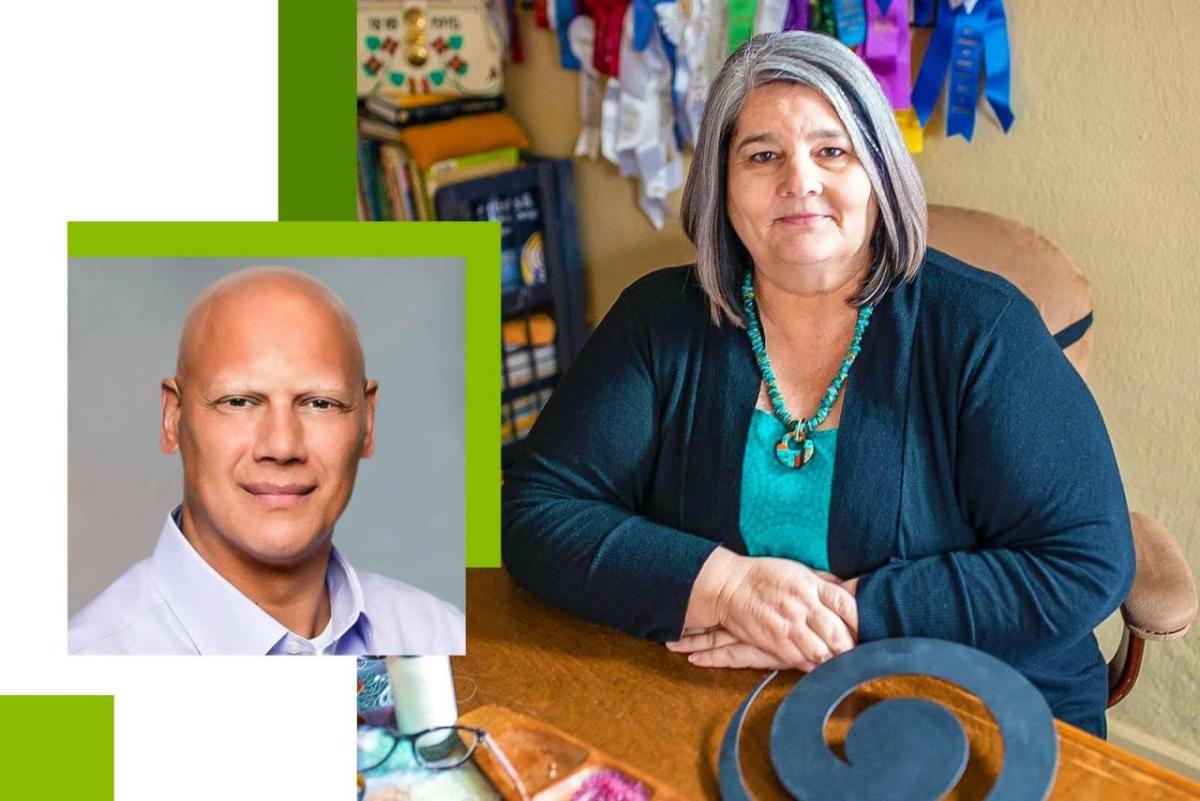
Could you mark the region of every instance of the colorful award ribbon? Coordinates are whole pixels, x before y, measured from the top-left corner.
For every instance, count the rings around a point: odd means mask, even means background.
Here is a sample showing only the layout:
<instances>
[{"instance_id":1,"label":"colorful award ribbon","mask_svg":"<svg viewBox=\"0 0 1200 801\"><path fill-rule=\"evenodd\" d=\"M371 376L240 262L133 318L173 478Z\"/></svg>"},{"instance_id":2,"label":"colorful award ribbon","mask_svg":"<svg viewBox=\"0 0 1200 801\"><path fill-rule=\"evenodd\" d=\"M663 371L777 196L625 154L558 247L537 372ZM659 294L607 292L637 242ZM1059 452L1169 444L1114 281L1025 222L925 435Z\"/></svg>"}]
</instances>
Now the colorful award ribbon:
<instances>
[{"instance_id":1,"label":"colorful award ribbon","mask_svg":"<svg viewBox=\"0 0 1200 801\"><path fill-rule=\"evenodd\" d=\"M811 0L810 7L810 25L809 30L822 33L837 38L837 30L833 7L833 0Z\"/></svg>"},{"instance_id":2,"label":"colorful award ribbon","mask_svg":"<svg viewBox=\"0 0 1200 801\"><path fill-rule=\"evenodd\" d=\"M782 30L787 31L794 30L807 31L809 28L810 6L808 0L790 0L788 9L788 13L783 24Z\"/></svg>"},{"instance_id":3,"label":"colorful award ribbon","mask_svg":"<svg viewBox=\"0 0 1200 801\"><path fill-rule=\"evenodd\" d=\"M600 74L616 77L619 72L619 56L625 15L629 0L582 0L577 13L589 15L595 22L595 32L592 63Z\"/></svg>"},{"instance_id":4,"label":"colorful award ribbon","mask_svg":"<svg viewBox=\"0 0 1200 801\"><path fill-rule=\"evenodd\" d=\"M877 77L894 112L899 129L910 152L918 153L923 151L923 132L911 107L911 48L908 15L908 4L902 0L867 0L867 30L865 43L857 51Z\"/></svg>"},{"instance_id":5,"label":"colorful award ribbon","mask_svg":"<svg viewBox=\"0 0 1200 801\"><path fill-rule=\"evenodd\" d=\"M834 0L833 8L836 22L837 36L847 47L857 47L864 42L866 35L866 19L863 6L864 0L838 0ZM868 4L874 0L865 0Z\"/></svg>"},{"instance_id":6,"label":"colorful award ribbon","mask_svg":"<svg viewBox=\"0 0 1200 801\"><path fill-rule=\"evenodd\" d=\"M593 52L596 28L594 20L589 16L578 15L573 18L567 27L570 46L573 54L580 63L579 87L580 131L574 152L574 156L584 156L595 159L600 150L601 138L601 120L600 77L593 63Z\"/></svg>"},{"instance_id":7,"label":"colorful award ribbon","mask_svg":"<svg viewBox=\"0 0 1200 801\"><path fill-rule=\"evenodd\" d=\"M790 0L758 0L753 31L754 35L785 30L784 25L791 6Z\"/></svg>"},{"instance_id":8,"label":"colorful award ribbon","mask_svg":"<svg viewBox=\"0 0 1200 801\"><path fill-rule=\"evenodd\" d=\"M913 105L922 124L926 125L942 88L948 68L950 86L947 107L947 136L961 135L970 142L973 135L980 74L985 67L987 76L986 96L1003 130L1007 133L1014 120L1009 97L1011 67L1003 0L941 0L936 26L913 91Z\"/></svg>"},{"instance_id":9,"label":"colorful award ribbon","mask_svg":"<svg viewBox=\"0 0 1200 801\"><path fill-rule=\"evenodd\" d=\"M935 0L913 0L913 17L912 24L917 26L926 27L932 27L934 20L934 13L936 5Z\"/></svg>"},{"instance_id":10,"label":"colorful award ribbon","mask_svg":"<svg viewBox=\"0 0 1200 801\"><path fill-rule=\"evenodd\" d=\"M664 0L653 5L656 15L655 23L659 34L658 39L665 55L670 65L670 74L669 91L671 103L672 130L677 150L682 153L685 146L684 126L682 116L685 100L684 95L677 90L676 78L680 63L679 54L673 41L667 37L663 24L658 14L659 6L678 5L677 0Z\"/></svg>"},{"instance_id":11,"label":"colorful award ribbon","mask_svg":"<svg viewBox=\"0 0 1200 801\"><path fill-rule=\"evenodd\" d=\"M640 53L650 44L650 34L659 29L659 20L658 7L662 5L676 5L678 0L631 0L634 11L634 51ZM660 30L658 40L668 64L671 68L671 109L683 108L683 97L674 92L674 78L678 69L678 59L674 45ZM678 150L683 150L683 128L679 121L678 116L673 114L672 129Z\"/></svg>"},{"instance_id":12,"label":"colorful award ribbon","mask_svg":"<svg viewBox=\"0 0 1200 801\"><path fill-rule=\"evenodd\" d=\"M762 33L797 30L804 31L808 30L810 11L809 0L758 0L754 29L754 35Z\"/></svg>"},{"instance_id":13,"label":"colorful award ribbon","mask_svg":"<svg viewBox=\"0 0 1200 801\"><path fill-rule=\"evenodd\" d=\"M964 6L955 12L953 22L953 39L947 103L947 136L962 135L970 142L973 134L981 71L983 63L983 36L987 13L986 7L977 3L974 9Z\"/></svg>"},{"instance_id":14,"label":"colorful award ribbon","mask_svg":"<svg viewBox=\"0 0 1200 801\"><path fill-rule=\"evenodd\" d=\"M749 39L752 33L755 19L755 0L728 0L728 53L732 54L740 45Z\"/></svg>"},{"instance_id":15,"label":"colorful award ribbon","mask_svg":"<svg viewBox=\"0 0 1200 801\"><path fill-rule=\"evenodd\" d=\"M633 29L632 40L634 51L641 52L646 48L652 32L657 26L657 16L655 10L655 5L668 0L632 0L631 4L633 9Z\"/></svg>"},{"instance_id":16,"label":"colorful award ribbon","mask_svg":"<svg viewBox=\"0 0 1200 801\"><path fill-rule=\"evenodd\" d=\"M922 153L924 140L923 129L915 111L910 108L893 111L900 132L905 142L907 149L912 153Z\"/></svg>"},{"instance_id":17,"label":"colorful award ribbon","mask_svg":"<svg viewBox=\"0 0 1200 801\"><path fill-rule=\"evenodd\" d=\"M638 181L638 204L657 230L663 230L668 209L666 199L668 194L682 184L682 159L677 149L672 131L671 69L655 26L651 32L646 47L640 52L634 48L634 9L630 8L626 16L618 80L609 80L604 101L601 151L605 158L616 163L622 176L635 176Z\"/></svg>"},{"instance_id":18,"label":"colorful award ribbon","mask_svg":"<svg viewBox=\"0 0 1200 801\"><path fill-rule=\"evenodd\" d=\"M691 0L691 2L663 3L656 7L664 40L676 48L673 90L676 107L676 121L685 141L695 145L711 75L708 55L709 47L718 45L717 37L710 43L711 0Z\"/></svg>"},{"instance_id":19,"label":"colorful award ribbon","mask_svg":"<svg viewBox=\"0 0 1200 801\"><path fill-rule=\"evenodd\" d=\"M1002 0L988 0L988 15L984 43L986 76L985 83L985 92L989 105L996 115L998 121L1005 132L1010 129L1014 120L1014 115L1011 108L1010 90L1011 82L1011 57L1008 38L1006 15Z\"/></svg>"},{"instance_id":20,"label":"colorful award ribbon","mask_svg":"<svg viewBox=\"0 0 1200 801\"><path fill-rule=\"evenodd\" d=\"M579 60L572 51L568 34L568 27L576 15L575 0L554 0L553 17L559 43L560 62L563 69L574 70L579 70L581 65Z\"/></svg>"},{"instance_id":21,"label":"colorful award ribbon","mask_svg":"<svg viewBox=\"0 0 1200 801\"><path fill-rule=\"evenodd\" d=\"M908 4L902 0L867 0L867 24L864 44L859 49L859 54L870 67L880 83L893 109L911 108L911 72L910 39L908 23Z\"/></svg>"}]
</instances>

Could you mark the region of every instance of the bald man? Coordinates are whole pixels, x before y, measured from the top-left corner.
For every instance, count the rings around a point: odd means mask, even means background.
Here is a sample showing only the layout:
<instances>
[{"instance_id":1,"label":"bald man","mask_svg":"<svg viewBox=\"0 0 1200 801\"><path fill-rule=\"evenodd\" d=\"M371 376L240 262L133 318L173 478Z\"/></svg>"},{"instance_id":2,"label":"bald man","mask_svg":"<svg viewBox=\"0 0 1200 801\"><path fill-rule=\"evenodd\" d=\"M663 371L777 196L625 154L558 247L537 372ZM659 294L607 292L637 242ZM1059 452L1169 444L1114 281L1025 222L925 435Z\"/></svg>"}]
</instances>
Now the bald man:
<instances>
[{"instance_id":1,"label":"bald man","mask_svg":"<svg viewBox=\"0 0 1200 801\"><path fill-rule=\"evenodd\" d=\"M430 594L388 578L354 570L331 545L334 528L351 497L359 460L373 454L377 383L365 377L363 352L356 327L347 309L328 288L303 273L284 268L250 268L217 281L194 302L183 325L175 376L162 381L161 451L182 456L183 499L167 518L153 555L129 569L69 622L69 646L72 653L127 654L462 654L466 627L460 610Z\"/></svg>"}]
</instances>

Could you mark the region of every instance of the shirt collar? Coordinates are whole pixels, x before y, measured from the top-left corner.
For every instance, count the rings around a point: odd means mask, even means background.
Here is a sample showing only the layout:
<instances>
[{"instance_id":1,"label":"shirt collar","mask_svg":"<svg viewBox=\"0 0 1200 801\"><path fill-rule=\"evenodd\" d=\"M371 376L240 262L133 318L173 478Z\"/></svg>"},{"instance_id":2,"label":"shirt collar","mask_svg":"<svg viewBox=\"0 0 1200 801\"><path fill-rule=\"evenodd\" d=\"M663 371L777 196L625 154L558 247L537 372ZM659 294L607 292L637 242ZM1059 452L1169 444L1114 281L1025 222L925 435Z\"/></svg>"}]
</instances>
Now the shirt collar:
<instances>
[{"instance_id":1,"label":"shirt collar","mask_svg":"<svg viewBox=\"0 0 1200 801\"><path fill-rule=\"evenodd\" d=\"M201 654L268 654L291 632L238 590L201 557L183 535L176 521L180 507L176 507L167 518L149 565L150 575L164 600ZM362 588L352 567L332 548L325 581L330 595L331 620L335 639L339 639L358 624L368 649L371 643L369 622L366 617Z\"/></svg>"}]
</instances>

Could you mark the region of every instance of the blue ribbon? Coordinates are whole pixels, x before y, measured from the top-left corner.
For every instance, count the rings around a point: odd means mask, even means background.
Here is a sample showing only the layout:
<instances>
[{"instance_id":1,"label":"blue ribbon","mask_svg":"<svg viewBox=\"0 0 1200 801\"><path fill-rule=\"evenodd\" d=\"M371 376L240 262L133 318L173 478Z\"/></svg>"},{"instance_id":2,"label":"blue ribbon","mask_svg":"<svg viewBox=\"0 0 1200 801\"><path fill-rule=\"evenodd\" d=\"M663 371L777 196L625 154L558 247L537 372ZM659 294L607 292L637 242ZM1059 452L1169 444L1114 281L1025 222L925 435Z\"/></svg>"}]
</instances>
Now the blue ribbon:
<instances>
[{"instance_id":1,"label":"blue ribbon","mask_svg":"<svg viewBox=\"0 0 1200 801\"><path fill-rule=\"evenodd\" d=\"M988 0L988 14L984 39L984 60L986 72L985 91L988 102L995 113L1003 130L1007 133L1015 120L1011 107L1010 92L1011 62L1005 12L1002 0Z\"/></svg>"},{"instance_id":2,"label":"blue ribbon","mask_svg":"<svg viewBox=\"0 0 1200 801\"><path fill-rule=\"evenodd\" d=\"M947 136L961 135L968 141L972 140L983 60L983 37L987 19L986 0L980 0L971 12L967 13L965 4L955 13L953 23L953 36L947 107Z\"/></svg>"},{"instance_id":3,"label":"blue ribbon","mask_svg":"<svg viewBox=\"0 0 1200 801\"><path fill-rule=\"evenodd\" d=\"M890 7L892 0L877 0L877 3L882 13L886 15Z\"/></svg>"},{"instance_id":4,"label":"blue ribbon","mask_svg":"<svg viewBox=\"0 0 1200 801\"><path fill-rule=\"evenodd\" d=\"M582 65L571 50L567 30L569 24L577 14L574 0L553 0L555 4L555 20L559 42L560 62L563 69L574 70L579 70Z\"/></svg>"},{"instance_id":5,"label":"blue ribbon","mask_svg":"<svg viewBox=\"0 0 1200 801\"><path fill-rule=\"evenodd\" d=\"M914 0L913 5L913 13L912 24L916 26L928 27L932 27L934 23L934 14L936 3L932 0Z\"/></svg>"},{"instance_id":6,"label":"blue ribbon","mask_svg":"<svg viewBox=\"0 0 1200 801\"><path fill-rule=\"evenodd\" d=\"M678 91L676 80L678 69L678 53L675 46L662 31L661 23L659 23L659 37L666 56L671 66L671 92L674 121L673 126L673 131L678 150L682 153L685 145L685 139L682 124L682 117L685 107L685 96ZM677 0L666 0L666 2L673 2Z\"/></svg>"},{"instance_id":7,"label":"blue ribbon","mask_svg":"<svg viewBox=\"0 0 1200 801\"><path fill-rule=\"evenodd\" d=\"M677 2L677 0L632 0L633 10L633 31L632 42L635 52L643 52L648 45L653 32L659 29L659 38L664 50L665 55L671 66L671 94L675 120L672 130L678 147L682 152L684 145L684 137L679 119L683 106L683 97L675 88L675 78L677 71L677 55L675 47L661 30L656 8L659 4Z\"/></svg>"},{"instance_id":8,"label":"blue ribbon","mask_svg":"<svg viewBox=\"0 0 1200 801\"><path fill-rule=\"evenodd\" d=\"M643 52L648 44L651 33L657 25L657 17L654 9L657 4L657 0L632 0L633 10L633 31L632 42L635 52Z\"/></svg>"},{"instance_id":9,"label":"blue ribbon","mask_svg":"<svg viewBox=\"0 0 1200 801\"><path fill-rule=\"evenodd\" d=\"M947 107L947 136L961 135L970 142L973 135L975 112L979 97L980 76L986 65L986 96L1004 131L1010 130L1014 117L1010 104L1011 65L1003 0L980 0L969 14L963 5L956 10L951 8L948 0L941 0L934 32L913 89L913 107L922 125L927 124L945 81L948 69L950 86Z\"/></svg>"},{"instance_id":10,"label":"blue ribbon","mask_svg":"<svg viewBox=\"0 0 1200 801\"><path fill-rule=\"evenodd\" d=\"M864 0L835 0L834 9L838 38L848 47L854 47L864 43L866 35L866 17L863 5Z\"/></svg>"},{"instance_id":11,"label":"blue ribbon","mask_svg":"<svg viewBox=\"0 0 1200 801\"><path fill-rule=\"evenodd\" d=\"M927 124L944 84L953 44L953 30L955 15L947 0L940 0L936 25L930 39L926 54L913 87L912 98L914 109L922 126Z\"/></svg>"}]
</instances>

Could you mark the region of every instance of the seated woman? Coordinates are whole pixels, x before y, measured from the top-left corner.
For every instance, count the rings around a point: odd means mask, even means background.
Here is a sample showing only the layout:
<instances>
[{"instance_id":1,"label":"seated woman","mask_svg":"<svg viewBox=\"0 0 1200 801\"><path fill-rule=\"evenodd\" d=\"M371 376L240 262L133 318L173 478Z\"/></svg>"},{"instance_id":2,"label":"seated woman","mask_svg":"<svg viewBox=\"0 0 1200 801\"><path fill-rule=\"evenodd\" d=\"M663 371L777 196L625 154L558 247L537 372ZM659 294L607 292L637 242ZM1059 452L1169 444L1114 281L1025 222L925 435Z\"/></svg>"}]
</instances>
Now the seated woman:
<instances>
[{"instance_id":1,"label":"seated woman","mask_svg":"<svg viewBox=\"0 0 1200 801\"><path fill-rule=\"evenodd\" d=\"M502 558L521 585L574 614L664 642L702 666L809 669L861 642L903 636L939 637L977 647L1017 667L1043 692L1057 717L1103 737L1107 670L1092 632L1130 590L1134 564L1129 518L1115 460L1098 408L1029 301L1010 283L926 248L926 205L921 181L874 76L851 51L825 36L795 32L755 37L729 58L712 84L683 201L684 228L697 249L696 266L654 271L624 290L555 392L505 481Z\"/></svg>"}]
</instances>

